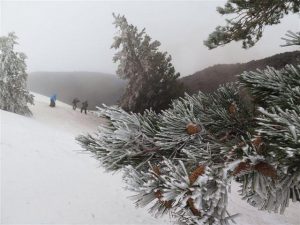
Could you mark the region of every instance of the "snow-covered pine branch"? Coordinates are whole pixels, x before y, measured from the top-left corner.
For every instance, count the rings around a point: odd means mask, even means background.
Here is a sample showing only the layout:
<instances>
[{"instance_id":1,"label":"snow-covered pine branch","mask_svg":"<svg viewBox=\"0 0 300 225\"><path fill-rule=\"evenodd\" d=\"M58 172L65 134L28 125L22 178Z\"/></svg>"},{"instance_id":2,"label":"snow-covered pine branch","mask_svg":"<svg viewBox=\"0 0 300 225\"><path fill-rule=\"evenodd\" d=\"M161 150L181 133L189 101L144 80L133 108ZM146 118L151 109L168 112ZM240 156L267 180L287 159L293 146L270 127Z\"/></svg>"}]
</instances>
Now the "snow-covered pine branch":
<instances>
[{"instance_id":1,"label":"snow-covered pine branch","mask_svg":"<svg viewBox=\"0 0 300 225\"><path fill-rule=\"evenodd\" d=\"M254 207L263 210L283 213L290 201L300 201L300 157L299 135L300 131L299 88L299 66L289 66L282 70L271 68L254 72L245 72L239 77L241 81L221 86L214 93L206 94L200 92L196 95L184 97L173 101L172 107L157 114L152 111L146 111L142 114L128 113L119 108L111 107L106 107L99 109L100 115L107 119L107 125L100 127L95 135L80 136L78 140L85 149L93 153L101 162L107 170L124 170L124 177L129 189L137 193L133 198L140 207L151 205L151 212L155 215L161 215L168 212L180 223L189 224L197 224L218 225L230 223L233 218L227 210L228 189L232 180L237 180L241 185L240 189L242 198Z\"/></svg>"},{"instance_id":2,"label":"snow-covered pine branch","mask_svg":"<svg viewBox=\"0 0 300 225\"><path fill-rule=\"evenodd\" d=\"M286 34L286 38L280 38L286 42L286 44L282 45L281 46L283 47L296 45L300 45L300 32L296 32L288 31Z\"/></svg>"},{"instance_id":3,"label":"snow-covered pine branch","mask_svg":"<svg viewBox=\"0 0 300 225\"><path fill-rule=\"evenodd\" d=\"M300 65L287 65L281 70L276 70L275 68L269 67L267 69L247 72L245 72L240 75L241 84L248 89L252 96L254 102L264 107L277 106L284 108L293 108L294 106L299 104L300 94Z\"/></svg>"}]
</instances>

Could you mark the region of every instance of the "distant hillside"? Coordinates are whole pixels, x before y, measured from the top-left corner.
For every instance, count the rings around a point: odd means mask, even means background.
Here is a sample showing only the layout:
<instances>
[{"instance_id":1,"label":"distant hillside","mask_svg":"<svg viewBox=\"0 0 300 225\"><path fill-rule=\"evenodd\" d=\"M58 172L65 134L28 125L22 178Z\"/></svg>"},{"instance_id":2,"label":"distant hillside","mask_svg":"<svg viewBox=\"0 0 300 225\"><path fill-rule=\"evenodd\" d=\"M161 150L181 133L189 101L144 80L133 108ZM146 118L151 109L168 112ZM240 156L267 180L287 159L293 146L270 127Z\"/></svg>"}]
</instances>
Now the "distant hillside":
<instances>
[{"instance_id":1,"label":"distant hillside","mask_svg":"<svg viewBox=\"0 0 300 225\"><path fill-rule=\"evenodd\" d=\"M92 72L34 72L29 74L28 79L28 86L31 91L39 93L48 96L53 95L51 94L56 93L59 100L69 104L71 104L74 97L78 97L81 101L88 100L89 104L89 109L94 109L97 105L99 106L103 103L110 105L116 103L122 95L126 84L126 82L120 79L115 75ZM81 106L81 103L78 104Z\"/></svg>"},{"instance_id":2,"label":"distant hillside","mask_svg":"<svg viewBox=\"0 0 300 225\"><path fill-rule=\"evenodd\" d=\"M190 93L195 93L200 90L204 92L210 92L214 90L221 84L237 80L237 75L240 74L244 71L252 71L258 68L263 69L269 66L275 67L277 69L283 68L287 64L295 64L300 63L300 51L295 51L293 52L289 52L278 54L273 56L258 60L253 60L247 63L229 64L220 64L212 66L186 77L180 79L185 85L188 89Z\"/></svg>"}]
</instances>

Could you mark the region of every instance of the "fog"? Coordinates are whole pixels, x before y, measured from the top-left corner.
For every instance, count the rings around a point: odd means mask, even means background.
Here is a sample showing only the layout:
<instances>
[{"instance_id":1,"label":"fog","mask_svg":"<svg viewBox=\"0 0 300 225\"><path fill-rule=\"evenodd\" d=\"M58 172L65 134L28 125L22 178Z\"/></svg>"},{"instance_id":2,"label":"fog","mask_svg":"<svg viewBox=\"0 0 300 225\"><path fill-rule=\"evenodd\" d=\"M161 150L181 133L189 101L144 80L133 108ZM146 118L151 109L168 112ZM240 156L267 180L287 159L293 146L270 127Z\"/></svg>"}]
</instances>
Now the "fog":
<instances>
[{"instance_id":1,"label":"fog","mask_svg":"<svg viewBox=\"0 0 300 225\"><path fill-rule=\"evenodd\" d=\"M139 29L146 28L146 32L153 38L161 42L161 50L166 51L172 55L175 68L183 76L191 74L208 66L221 63L229 63L244 62L269 56L278 53L298 49L294 47L280 47L283 42L280 38L284 36L287 30L298 31L300 26L300 15L290 15L285 17L280 24L266 28L262 39L256 46L248 50L241 49L241 42L231 44L209 51L202 43L214 29L218 25L224 24L225 17L221 17L216 11L216 7L224 5L224 1L129 1L66 1L62 2L56 1L4 1L0 2L1 12L0 22L1 36L14 31L19 38L20 45L17 50L25 52L27 56L28 71L88 71L108 73L115 73L116 67L112 60L115 50L110 49L113 37L116 32L113 22L112 12L123 14L127 17L128 22L136 25Z\"/></svg>"}]
</instances>

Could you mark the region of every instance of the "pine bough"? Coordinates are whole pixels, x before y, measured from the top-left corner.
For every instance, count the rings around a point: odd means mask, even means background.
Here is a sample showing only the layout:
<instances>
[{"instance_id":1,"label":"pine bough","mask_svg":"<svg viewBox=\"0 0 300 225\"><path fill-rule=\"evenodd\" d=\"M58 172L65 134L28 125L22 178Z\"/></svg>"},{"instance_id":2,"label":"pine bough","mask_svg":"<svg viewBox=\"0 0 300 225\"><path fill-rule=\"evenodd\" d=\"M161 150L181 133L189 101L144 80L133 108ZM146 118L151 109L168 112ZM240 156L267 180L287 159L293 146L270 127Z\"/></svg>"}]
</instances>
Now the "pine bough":
<instances>
[{"instance_id":1,"label":"pine bough","mask_svg":"<svg viewBox=\"0 0 300 225\"><path fill-rule=\"evenodd\" d=\"M177 222L185 224L202 224L209 225L230 224L236 215L232 215L227 211L228 199L228 191L232 180L239 182L241 198L260 210L283 213L290 201L300 201L300 66L289 65L280 71L270 68L253 72L245 72L239 76L239 82L227 84L219 87L214 93L206 94L200 92L196 95L191 96L187 95L183 98L174 101L172 107L158 115L149 109L142 114L128 113L117 107L110 107L104 106L98 110L99 116L106 118L107 123L100 126L97 132L93 135L80 136L76 138L86 150L92 152L106 170L111 171L123 171L125 180L129 189L136 193L133 197L137 206L150 206L150 212L157 216L169 212Z\"/></svg>"}]
</instances>

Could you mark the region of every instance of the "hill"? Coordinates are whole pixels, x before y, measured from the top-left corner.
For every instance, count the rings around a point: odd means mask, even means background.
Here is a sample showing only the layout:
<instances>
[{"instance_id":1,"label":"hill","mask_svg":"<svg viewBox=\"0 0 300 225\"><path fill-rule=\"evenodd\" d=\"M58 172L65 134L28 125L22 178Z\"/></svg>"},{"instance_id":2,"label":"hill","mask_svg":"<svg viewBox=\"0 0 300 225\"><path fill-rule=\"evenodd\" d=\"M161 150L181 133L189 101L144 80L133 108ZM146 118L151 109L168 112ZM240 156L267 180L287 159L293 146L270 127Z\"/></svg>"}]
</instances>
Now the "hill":
<instances>
[{"instance_id":1,"label":"hill","mask_svg":"<svg viewBox=\"0 0 300 225\"><path fill-rule=\"evenodd\" d=\"M127 198L132 193L123 189L124 184L120 173L113 176L103 171L99 166L99 162L88 154L82 152L81 146L75 140L75 136L81 133L94 132L99 124L104 122L90 112L86 116L78 111L73 111L71 106L57 100L57 107L51 109L48 104L48 98L34 93L35 97L35 105L29 107L33 113L33 117L29 118L5 111L0 110L1 118L0 123L2 132L0 145L1 153L1 224L167 224L167 219L156 219L150 216L146 209L136 209L132 201Z\"/></svg>"},{"instance_id":2,"label":"hill","mask_svg":"<svg viewBox=\"0 0 300 225\"><path fill-rule=\"evenodd\" d=\"M245 63L229 64L220 64L209 67L203 70L197 72L189 76L184 77L180 79L188 89L188 93L195 93L200 90L204 92L210 92L214 90L221 84L229 82L236 81L237 77L236 75L240 74L244 71L252 71L258 69L263 69L269 66L275 67L277 69L283 68L287 64L293 64L300 63L300 51L292 51L294 52L289 52L277 54L263 59L257 60L253 60L249 62Z\"/></svg>"},{"instance_id":3,"label":"hill","mask_svg":"<svg viewBox=\"0 0 300 225\"><path fill-rule=\"evenodd\" d=\"M89 109L93 109L97 106L99 106L103 103L109 105L117 103L117 102L122 95L126 84L126 82L120 79L115 75L93 72L34 72L29 74L28 79L28 86L31 91L44 95L49 96L53 95L56 92L58 99L66 103L70 104L75 97L79 98L81 101L88 100L89 104ZM81 103L78 104L81 106Z\"/></svg>"}]
</instances>

